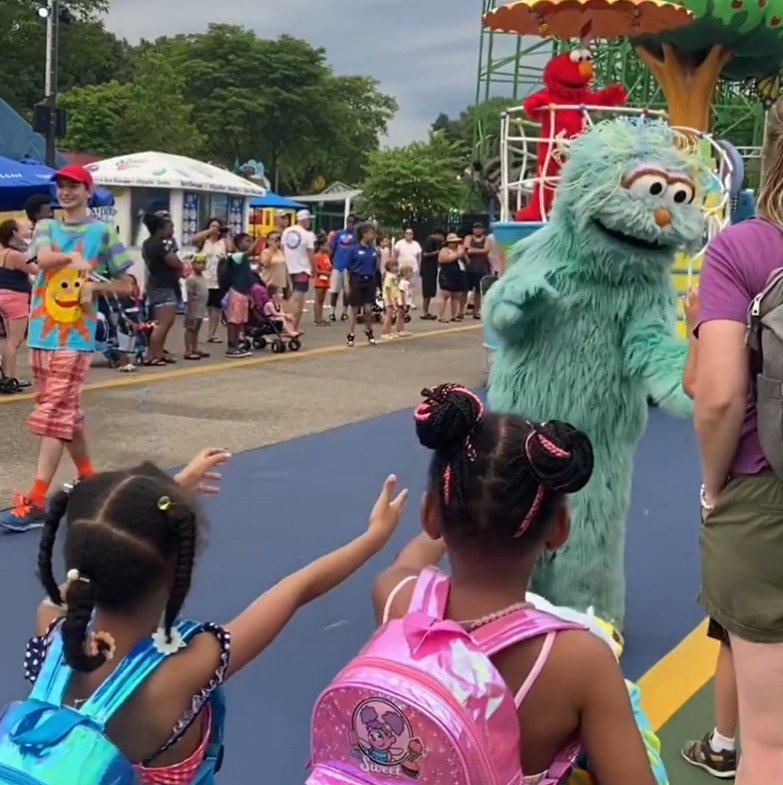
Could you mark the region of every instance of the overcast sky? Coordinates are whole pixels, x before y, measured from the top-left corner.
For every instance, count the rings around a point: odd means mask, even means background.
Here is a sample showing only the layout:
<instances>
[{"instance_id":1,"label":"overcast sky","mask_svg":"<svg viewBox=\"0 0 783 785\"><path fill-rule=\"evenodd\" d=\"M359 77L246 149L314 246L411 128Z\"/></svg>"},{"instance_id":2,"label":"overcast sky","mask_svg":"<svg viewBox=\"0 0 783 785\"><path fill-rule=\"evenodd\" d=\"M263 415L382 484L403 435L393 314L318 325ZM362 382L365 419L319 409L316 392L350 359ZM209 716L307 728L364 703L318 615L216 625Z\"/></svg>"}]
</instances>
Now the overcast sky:
<instances>
[{"instance_id":1,"label":"overcast sky","mask_svg":"<svg viewBox=\"0 0 783 785\"><path fill-rule=\"evenodd\" d=\"M203 32L209 22L239 24L251 28L260 36L275 37L286 32L326 49L329 62L338 73L371 75L380 81L382 89L397 98L400 109L390 129L389 144L402 144L425 136L428 127L441 111L454 116L475 100L480 28L481 0L287 0L283 2L240 0L112 0L107 26L116 34L133 42L169 34Z\"/></svg>"}]
</instances>

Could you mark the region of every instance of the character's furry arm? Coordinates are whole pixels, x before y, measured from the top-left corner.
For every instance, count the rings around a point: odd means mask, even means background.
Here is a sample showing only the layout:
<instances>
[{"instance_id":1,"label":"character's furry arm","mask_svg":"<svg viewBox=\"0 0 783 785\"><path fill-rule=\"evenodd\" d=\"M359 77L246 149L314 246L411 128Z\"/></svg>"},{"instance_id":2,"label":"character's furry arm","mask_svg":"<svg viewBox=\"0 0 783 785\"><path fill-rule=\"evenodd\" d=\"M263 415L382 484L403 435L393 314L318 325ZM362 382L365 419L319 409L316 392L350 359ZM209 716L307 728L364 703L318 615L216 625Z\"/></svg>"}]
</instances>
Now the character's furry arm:
<instances>
[{"instance_id":1,"label":"character's furry arm","mask_svg":"<svg viewBox=\"0 0 783 785\"><path fill-rule=\"evenodd\" d=\"M616 83L595 91L588 92L586 104L590 105L611 107L624 105L627 97L627 93L620 83Z\"/></svg>"},{"instance_id":2,"label":"character's furry arm","mask_svg":"<svg viewBox=\"0 0 783 785\"><path fill-rule=\"evenodd\" d=\"M543 90L532 94L524 99L522 105L525 112L531 120L542 121L546 113L548 107L553 101L547 90Z\"/></svg>"},{"instance_id":3,"label":"character's furry arm","mask_svg":"<svg viewBox=\"0 0 783 785\"><path fill-rule=\"evenodd\" d=\"M520 261L506 270L504 274L488 291L483 301L482 309L486 323L495 335L502 339L509 340L521 338L519 331L524 328L526 322L536 317L558 297L558 293L547 281L543 271L531 268Z\"/></svg>"},{"instance_id":4,"label":"character's furry arm","mask_svg":"<svg viewBox=\"0 0 783 785\"><path fill-rule=\"evenodd\" d=\"M674 414L682 416L691 416L693 409L692 401L685 393L682 386L682 377L687 351L687 342L676 336L674 320L663 315L657 316L650 314L631 321L626 331L623 349L625 370L631 377L642 377L647 384L650 397Z\"/></svg>"}]
</instances>

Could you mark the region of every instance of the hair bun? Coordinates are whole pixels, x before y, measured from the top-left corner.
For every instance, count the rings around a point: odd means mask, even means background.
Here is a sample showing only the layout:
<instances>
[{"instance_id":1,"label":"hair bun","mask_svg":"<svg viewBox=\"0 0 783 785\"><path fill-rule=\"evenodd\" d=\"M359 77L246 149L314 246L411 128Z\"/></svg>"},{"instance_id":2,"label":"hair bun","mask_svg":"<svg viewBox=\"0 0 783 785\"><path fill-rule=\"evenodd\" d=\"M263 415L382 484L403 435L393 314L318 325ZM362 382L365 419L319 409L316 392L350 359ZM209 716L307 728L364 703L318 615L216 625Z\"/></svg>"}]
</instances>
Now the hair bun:
<instances>
[{"instance_id":1,"label":"hair bun","mask_svg":"<svg viewBox=\"0 0 783 785\"><path fill-rule=\"evenodd\" d=\"M421 393L425 400L416 407L414 414L417 435L421 444L426 448L437 451L450 448L465 442L483 415L483 406L478 396L463 386L455 384L446 384L433 389L424 389Z\"/></svg>"},{"instance_id":2,"label":"hair bun","mask_svg":"<svg viewBox=\"0 0 783 785\"><path fill-rule=\"evenodd\" d=\"M586 435L569 424L558 421L550 421L545 423L532 424L532 430L526 441L525 451L533 471L543 485L552 490L567 493L574 493L585 487L592 475L594 460L592 444Z\"/></svg>"}]
</instances>

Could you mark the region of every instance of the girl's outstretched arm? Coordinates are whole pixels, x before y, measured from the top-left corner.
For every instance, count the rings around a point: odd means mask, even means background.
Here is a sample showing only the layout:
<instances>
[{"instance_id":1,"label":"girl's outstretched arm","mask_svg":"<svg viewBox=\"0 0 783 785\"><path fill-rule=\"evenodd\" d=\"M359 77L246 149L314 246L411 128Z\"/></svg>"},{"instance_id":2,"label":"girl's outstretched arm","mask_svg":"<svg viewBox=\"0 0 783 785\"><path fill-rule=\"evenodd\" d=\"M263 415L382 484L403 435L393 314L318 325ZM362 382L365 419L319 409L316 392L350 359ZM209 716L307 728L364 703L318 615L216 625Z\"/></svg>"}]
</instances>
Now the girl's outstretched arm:
<instances>
[{"instance_id":1,"label":"girl's outstretched arm","mask_svg":"<svg viewBox=\"0 0 783 785\"><path fill-rule=\"evenodd\" d=\"M408 490L404 490L392 498L397 481L395 476L390 476L385 481L379 497L372 511L367 531L348 544L320 558L282 580L262 595L224 628L231 633L231 654L227 677L237 672L261 653L277 636L298 609L329 591L344 581L386 545L398 523Z\"/></svg>"}]
</instances>

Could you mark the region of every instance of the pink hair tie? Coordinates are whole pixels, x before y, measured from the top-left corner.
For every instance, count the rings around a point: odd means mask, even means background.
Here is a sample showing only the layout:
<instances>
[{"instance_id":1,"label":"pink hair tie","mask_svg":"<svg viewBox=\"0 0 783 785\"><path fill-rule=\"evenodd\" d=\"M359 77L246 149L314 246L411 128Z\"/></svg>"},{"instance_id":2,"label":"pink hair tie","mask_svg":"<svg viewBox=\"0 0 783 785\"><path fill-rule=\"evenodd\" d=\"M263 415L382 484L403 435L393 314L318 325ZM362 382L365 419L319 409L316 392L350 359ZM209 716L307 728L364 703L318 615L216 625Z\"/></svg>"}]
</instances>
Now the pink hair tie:
<instances>
[{"instance_id":1,"label":"pink hair tie","mask_svg":"<svg viewBox=\"0 0 783 785\"><path fill-rule=\"evenodd\" d=\"M528 512L514 535L514 539L522 536L532 523L541 505L543 498L545 489L543 484L539 483L534 500Z\"/></svg>"},{"instance_id":2,"label":"pink hair tie","mask_svg":"<svg viewBox=\"0 0 783 785\"><path fill-rule=\"evenodd\" d=\"M443 473L443 500L445 505L449 505L451 494L451 490L452 472L450 464L447 464Z\"/></svg>"}]
</instances>

